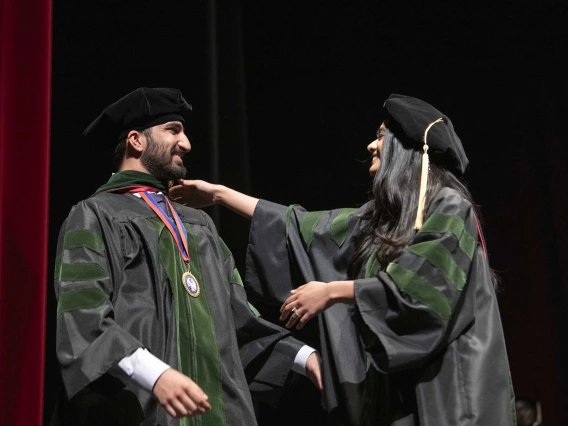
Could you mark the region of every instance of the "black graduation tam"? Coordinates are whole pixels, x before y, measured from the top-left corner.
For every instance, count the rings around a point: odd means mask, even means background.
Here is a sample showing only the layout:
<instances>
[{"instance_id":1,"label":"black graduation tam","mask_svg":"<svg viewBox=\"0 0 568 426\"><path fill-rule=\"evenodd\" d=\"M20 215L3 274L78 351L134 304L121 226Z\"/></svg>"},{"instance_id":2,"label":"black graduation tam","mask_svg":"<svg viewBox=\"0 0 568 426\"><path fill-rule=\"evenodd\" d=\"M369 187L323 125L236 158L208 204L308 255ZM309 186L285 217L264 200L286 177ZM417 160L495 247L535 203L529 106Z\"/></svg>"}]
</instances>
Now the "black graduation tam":
<instances>
[{"instance_id":1,"label":"black graduation tam","mask_svg":"<svg viewBox=\"0 0 568 426\"><path fill-rule=\"evenodd\" d=\"M101 114L87 127L83 133L87 138L101 144L113 146L120 140L124 139L131 130L141 131L150 127L172 121L180 121L185 123L192 108L185 100L179 90L170 88L148 88L142 87L137 89L105 108Z\"/></svg>"},{"instance_id":2,"label":"black graduation tam","mask_svg":"<svg viewBox=\"0 0 568 426\"><path fill-rule=\"evenodd\" d=\"M425 132L432 123L441 118L444 121L432 125L428 131L427 136L428 152L432 161L445 167L458 176L463 175L468 165L468 161L461 142L454 129L450 119L444 114L429 104L417 98L397 94L393 94L384 102L384 107L390 116L400 127L405 136L412 141L417 148L423 149ZM397 130L392 131L396 134Z\"/></svg>"}]
</instances>

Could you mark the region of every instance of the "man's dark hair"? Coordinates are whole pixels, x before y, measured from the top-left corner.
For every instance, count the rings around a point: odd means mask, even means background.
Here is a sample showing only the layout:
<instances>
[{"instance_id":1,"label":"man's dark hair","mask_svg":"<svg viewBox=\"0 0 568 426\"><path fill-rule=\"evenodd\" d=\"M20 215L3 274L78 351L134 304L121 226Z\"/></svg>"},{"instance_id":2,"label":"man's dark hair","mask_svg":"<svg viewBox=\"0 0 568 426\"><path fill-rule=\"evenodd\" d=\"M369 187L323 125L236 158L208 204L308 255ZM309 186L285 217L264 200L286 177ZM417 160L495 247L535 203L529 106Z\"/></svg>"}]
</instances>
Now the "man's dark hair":
<instances>
[{"instance_id":1,"label":"man's dark hair","mask_svg":"<svg viewBox=\"0 0 568 426\"><path fill-rule=\"evenodd\" d=\"M126 149L127 138L122 139L116 146L114 150L113 160L113 164L116 170L120 170L119 169L123 161ZM147 138L151 137L152 132L151 128L144 129L141 133Z\"/></svg>"}]
</instances>

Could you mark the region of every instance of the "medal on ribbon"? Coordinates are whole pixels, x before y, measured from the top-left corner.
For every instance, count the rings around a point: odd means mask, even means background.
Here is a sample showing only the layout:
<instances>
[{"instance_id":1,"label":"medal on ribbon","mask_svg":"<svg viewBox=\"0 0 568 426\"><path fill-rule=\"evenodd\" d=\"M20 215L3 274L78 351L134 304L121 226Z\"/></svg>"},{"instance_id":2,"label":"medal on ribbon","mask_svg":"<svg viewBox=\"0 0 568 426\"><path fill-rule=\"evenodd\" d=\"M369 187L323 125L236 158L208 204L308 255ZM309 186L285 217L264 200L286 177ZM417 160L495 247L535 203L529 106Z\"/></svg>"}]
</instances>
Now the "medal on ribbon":
<instances>
[{"instance_id":1,"label":"medal on ribbon","mask_svg":"<svg viewBox=\"0 0 568 426\"><path fill-rule=\"evenodd\" d=\"M190 271L189 268L187 272L183 274L182 279L182 280L184 287L189 294L193 297L198 297L200 293L200 288L198 283L195 277Z\"/></svg>"},{"instance_id":2,"label":"medal on ribbon","mask_svg":"<svg viewBox=\"0 0 568 426\"><path fill-rule=\"evenodd\" d=\"M195 276L191 273L187 237L187 231L184 227L179 216L171 204L168 198L164 197L174 217L174 221L166 214L154 198L148 192L144 191L131 190L128 192L139 192L141 197L152 209L165 225L170 232L176 243L181 255L187 266L187 272L183 273L182 278L182 284L190 296L194 297L198 297L200 293L200 286Z\"/></svg>"}]
</instances>

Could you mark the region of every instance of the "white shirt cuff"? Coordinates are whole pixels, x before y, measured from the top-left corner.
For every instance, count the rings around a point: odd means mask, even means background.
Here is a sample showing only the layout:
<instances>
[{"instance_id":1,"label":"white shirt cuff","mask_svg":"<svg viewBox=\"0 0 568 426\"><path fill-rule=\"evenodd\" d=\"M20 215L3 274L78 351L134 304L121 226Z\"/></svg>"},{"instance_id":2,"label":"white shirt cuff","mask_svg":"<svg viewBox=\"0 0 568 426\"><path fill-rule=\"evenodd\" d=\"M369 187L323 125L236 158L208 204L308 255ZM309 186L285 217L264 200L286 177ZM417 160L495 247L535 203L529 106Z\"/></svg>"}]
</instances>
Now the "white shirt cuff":
<instances>
[{"instance_id":1,"label":"white shirt cuff","mask_svg":"<svg viewBox=\"0 0 568 426\"><path fill-rule=\"evenodd\" d=\"M137 384L144 389L151 393L155 383L158 379L170 366L151 354L147 349L139 348L131 355L123 358L118 364L121 369Z\"/></svg>"},{"instance_id":2,"label":"white shirt cuff","mask_svg":"<svg viewBox=\"0 0 568 426\"><path fill-rule=\"evenodd\" d=\"M297 373L301 374L305 376L306 374L306 364L309 357L313 352L317 351L308 345L304 345L298 352L294 360L294 363L292 367L292 370Z\"/></svg>"}]
</instances>

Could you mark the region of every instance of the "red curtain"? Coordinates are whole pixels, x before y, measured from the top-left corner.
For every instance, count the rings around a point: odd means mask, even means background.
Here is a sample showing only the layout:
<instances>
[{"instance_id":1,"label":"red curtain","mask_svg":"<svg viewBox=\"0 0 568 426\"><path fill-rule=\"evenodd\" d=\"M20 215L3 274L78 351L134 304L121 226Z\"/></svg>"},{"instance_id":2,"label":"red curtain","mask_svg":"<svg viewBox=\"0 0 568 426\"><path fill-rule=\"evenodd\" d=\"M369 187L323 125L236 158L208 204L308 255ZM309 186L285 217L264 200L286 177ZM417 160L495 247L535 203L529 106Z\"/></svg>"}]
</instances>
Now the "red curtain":
<instances>
[{"instance_id":1,"label":"red curtain","mask_svg":"<svg viewBox=\"0 0 568 426\"><path fill-rule=\"evenodd\" d=\"M0 393L0 425L42 425L45 333L45 307L46 301L48 218L51 64L51 0L0 0Z\"/></svg>"}]
</instances>

